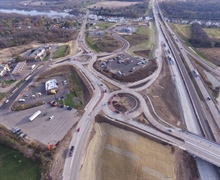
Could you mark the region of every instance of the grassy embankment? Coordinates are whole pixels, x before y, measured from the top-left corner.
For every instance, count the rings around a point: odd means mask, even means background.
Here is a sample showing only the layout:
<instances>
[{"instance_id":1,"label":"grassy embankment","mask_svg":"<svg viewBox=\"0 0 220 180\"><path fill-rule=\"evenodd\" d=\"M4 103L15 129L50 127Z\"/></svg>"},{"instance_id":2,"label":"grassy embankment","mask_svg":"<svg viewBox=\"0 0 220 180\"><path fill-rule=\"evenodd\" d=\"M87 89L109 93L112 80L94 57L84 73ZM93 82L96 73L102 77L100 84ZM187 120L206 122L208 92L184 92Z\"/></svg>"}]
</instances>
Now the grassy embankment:
<instances>
[{"instance_id":1,"label":"grassy embankment","mask_svg":"<svg viewBox=\"0 0 220 180\"><path fill-rule=\"evenodd\" d=\"M5 94L6 93L0 93L0 100L2 100L4 98Z\"/></svg>"},{"instance_id":2,"label":"grassy embankment","mask_svg":"<svg viewBox=\"0 0 220 180\"><path fill-rule=\"evenodd\" d=\"M131 35L123 35L123 39L124 37L130 44L130 48L128 50L129 54L133 55L133 56L137 55L133 52L136 51L142 51L147 50L152 51L153 48L155 44L154 43L154 34L151 28L149 28L146 26L140 26L142 27L138 27L137 31Z\"/></svg>"},{"instance_id":3,"label":"grassy embankment","mask_svg":"<svg viewBox=\"0 0 220 180\"><path fill-rule=\"evenodd\" d=\"M186 25L174 24L170 23L170 24L173 28L176 34L184 41L187 46L191 46L189 42L190 34L191 33L190 29L190 25ZM216 59L220 58L219 48L198 48L193 50L198 54L198 56L204 60L207 61L206 59L211 59L214 57L218 57L214 59ZM218 93L217 91L212 89L212 84L208 79L203 71L203 69L201 69L205 67L199 67L202 65L196 64L196 66L199 73L202 78L209 89L214 98L218 97ZM210 38L219 38L220 36L220 30L215 28L203 28L206 32ZM202 97L199 89L196 85L194 81L194 79L191 75L191 79L192 78L196 88L200 95L200 97L203 101L203 97ZM191 57L192 61L193 59L195 63L198 62L193 58ZM212 61L212 63L217 63L213 61ZM191 72L188 73L191 74Z\"/></svg>"},{"instance_id":4,"label":"grassy embankment","mask_svg":"<svg viewBox=\"0 0 220 180\"><path fill-rule=\"evenodd\" d=\"M98 23L93 26L94 27L98 27L98 30L105 30L111 27L117 23L102 22L100 23Z\"/></svg>"},{"instance_id":5,"label":"grassy embankment","mask_svg":"<svg viewBox=\"0 0 220 180\"><path fill-rule=\"evenodd\" d=\"M78 76L76 74L72 74L68 77L69 89L72 90L69 94L67 94L64 100L59 100L60 105L61 104L66 104L64 105L72 107L76 109L80 109L83 104L82 102L84 102L83 90L81 89L83 89L81 85L81 83Z\"/></svg>"},{"instance_id":6,"label":"grassy embankment","mask_svg":"<svg viewBox=\"0 0 220 180\"><path fill-rule=\"evenodd\" d=\"M57 49L58 50L53 53L53 57L54 59L67 56L70 52L70 46L68 45L63 45L59 46L59 48Z\"/></svg>"},{"instance_id":7,"label":"grassy embankment","mask_svg":"<svg viewBox=\"0 0 220 180\"><path fill-rule=\"evenodd\" d=\"M191 32L190 27L192 26L188 25L185 25L169 23L169 24L173 29L174 31L179 37L186 45L186 46L190 46L193 50L192 53L196 54L199 57L208 63L213 66L219 66L220 64L220 53L219 48L193 48L191 44L189 42ZM203 28L210 38L216 38L216 39L220 38L220 29L214 28Z\"/></svg>"},{"instance_id":8,"label":"grassy embankment","mask_svg":"<svg viewBox=\"0 0 220 180\"><path fill-rule=\"evenodd\" d=\"M89 34L87 31L85 40L88 47L97 53L102 52L112 52L117 49L121 47L122 45L123 44L119 41L113 38L113 37L106 33L105 35L101 36L89 36Z\"/></svg>"},{"instance_id":9,"label":"grassy embankment","mask_svg":"<svg viewBox=\"0 0 220 180\"><path fill-rule=\"evenodd\" d=\"M7 85L10 85L14 83L16 80L6 80L3 82Z\"/></svg>"},{"instance_id":10,"label":"grassy embankment","mask_svg":"<svg viewBox=\"0 0 220 180\"><path fill-rule=\"evenodd\" d=\"M0 174L1 180L14 180L18 179L27 180L36 180L40 179L40 171L38 163L31 161L30 159L24 158L23 154L22 154L16 150L10 148L2 145L0 145L0 157L1 161L0 168Z\"/></svg>"}]
</instances>

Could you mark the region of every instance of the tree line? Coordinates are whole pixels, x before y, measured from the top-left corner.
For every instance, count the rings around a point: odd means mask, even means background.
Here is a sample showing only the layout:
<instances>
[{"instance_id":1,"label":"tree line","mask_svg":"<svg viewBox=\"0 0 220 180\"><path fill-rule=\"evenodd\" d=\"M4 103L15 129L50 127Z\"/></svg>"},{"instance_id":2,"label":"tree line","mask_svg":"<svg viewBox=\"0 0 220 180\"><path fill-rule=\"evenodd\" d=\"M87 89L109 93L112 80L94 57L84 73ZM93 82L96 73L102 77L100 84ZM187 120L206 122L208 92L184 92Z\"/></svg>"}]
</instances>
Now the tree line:
<instances>
[{"instance_id":1,"label":"tree line","mask_svg":"<svg viewBox=\"0 0 220 180\"><path fill-rule=\"evenodd\" d=\"M61 20L54 19L47 17L33 16L29 16L10 14L0 13L1 18L0 19L0 49L1 49L14 46L23 45L27 44L33 41L37 41L42 43L57 42L66 42L71 40L76 39L78 32L77 30L69 29L69 27L76 25L69 20L65 19Z\"/></svg>"},{"instance_id":2,"label":"tree line","mask_svg":"<svg viewBox=\"0 0 220 180\"><path fill-rule=\"evenodd\" d=\"M125 7L113 8L104 8L102 7L98 8L94 6L94 7L89 10L95 14L105 16L111 16L124 17L135 18L140 17L145 15L146 11L148 8L149 0L144 0L144 2Z\"/></svg>"},{"instance_id":3,"label":"tree line","mask_svg":"<svg viewBox=\"0 0 220 180\"><path fill-rule=\"evenodd\" d=\"M197 0L195 1L163 1L159 3L159 5L165 14L168 18L176 18L191 19L195 19L214 20L220 20L220 1L218 0Z\"/></svg>"},{"instance_id":4,"label":"tree line","mask_svg":"<svg viewBox=\"0 0 220 180\"><path fill-rule=\"evenodd\" d=\"M191 36L189 41L193 46L198 48L199 47L204 47L208 48L212 47L212 41L207 34L202 28L200 24L198 23L193 23L191 27Z\"/></svg>"}]
</instances>

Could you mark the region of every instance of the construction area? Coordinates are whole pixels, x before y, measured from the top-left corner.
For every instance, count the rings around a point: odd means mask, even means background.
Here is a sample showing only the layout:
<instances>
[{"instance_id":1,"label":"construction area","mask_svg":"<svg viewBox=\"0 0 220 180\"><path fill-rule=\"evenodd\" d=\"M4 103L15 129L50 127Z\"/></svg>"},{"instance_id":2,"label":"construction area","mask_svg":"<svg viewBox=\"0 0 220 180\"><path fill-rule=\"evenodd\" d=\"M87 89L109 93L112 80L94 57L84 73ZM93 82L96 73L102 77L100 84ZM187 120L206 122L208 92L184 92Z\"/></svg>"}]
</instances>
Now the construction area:
<instances>
[{"instance_id":1,"label":"construction area","mask_svg":"<svg viewBox=\"0 0 220 180\"><path fill-rule=\"evenodd\" d=\"M91 135L91 140L88 146L88 148L84 157L84 161L80 175L80 179L108 179L105 177L111 177L111 179L125 179L129 180L140 179L148 179L152 180L161 179L197 179L198 177L195 163L192 157L185 152L174 147L160 142L160 143L125 130L118 128L107 123L95 123Z\"/></svg>"}]
</instances>

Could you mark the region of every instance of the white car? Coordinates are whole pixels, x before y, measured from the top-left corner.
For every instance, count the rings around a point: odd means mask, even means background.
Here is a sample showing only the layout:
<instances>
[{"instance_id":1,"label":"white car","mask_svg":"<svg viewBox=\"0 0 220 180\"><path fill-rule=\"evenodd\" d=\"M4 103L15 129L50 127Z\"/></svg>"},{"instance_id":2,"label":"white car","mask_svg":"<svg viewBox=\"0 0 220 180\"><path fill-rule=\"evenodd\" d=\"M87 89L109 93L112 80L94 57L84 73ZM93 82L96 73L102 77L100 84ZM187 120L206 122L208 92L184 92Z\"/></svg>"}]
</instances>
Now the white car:
<instances>
[{"instance_id":1,"label":"white car","mask_svg":"<svg viewBox=\"0 0 220 180\"><path fill-rule=\"evenodd\" d=\"M49 120L53 119L54 116L53 115L49 117Z\"/></svg>"},{"instance_id":2,"label":"white car","mask_svg":"<svg viewBox=\"0 0 220 180\"><path fill-rule=\"evenodd\" d=\"M25 102L25 99L19 99L19 102Z\"/></svg>"},{"instance_id":3,"label":"white car","mask_svg":"<svg viewBox=\"0 0 220 180\"><path fill-rule=\"evenodd\" d=\"M5 102L7 104L9 102L8 98Z\"/></svg>"}]
</instances>

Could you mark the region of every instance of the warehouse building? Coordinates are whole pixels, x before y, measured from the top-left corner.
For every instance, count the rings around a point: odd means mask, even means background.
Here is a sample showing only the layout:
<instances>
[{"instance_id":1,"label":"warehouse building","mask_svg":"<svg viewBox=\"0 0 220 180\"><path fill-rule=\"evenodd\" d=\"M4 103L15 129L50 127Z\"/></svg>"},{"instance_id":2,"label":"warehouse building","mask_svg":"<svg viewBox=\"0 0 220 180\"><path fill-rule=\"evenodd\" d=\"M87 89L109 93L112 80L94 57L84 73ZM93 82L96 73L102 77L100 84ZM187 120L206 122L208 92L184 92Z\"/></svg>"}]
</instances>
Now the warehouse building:
<instances>
[{"instance_id":1,"label":"warehouse building","mask_svg":"<svg viewBox=\"0 0 220 180\"><path fill-rule=\"evenodd\" d=\"M15 67L11 74L14 75L20 75L26 65L26 61L22 61L24 62L19 62Z\"/></svg>"}]
</instances>

